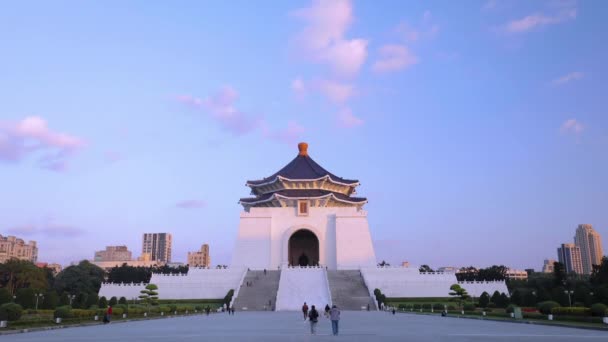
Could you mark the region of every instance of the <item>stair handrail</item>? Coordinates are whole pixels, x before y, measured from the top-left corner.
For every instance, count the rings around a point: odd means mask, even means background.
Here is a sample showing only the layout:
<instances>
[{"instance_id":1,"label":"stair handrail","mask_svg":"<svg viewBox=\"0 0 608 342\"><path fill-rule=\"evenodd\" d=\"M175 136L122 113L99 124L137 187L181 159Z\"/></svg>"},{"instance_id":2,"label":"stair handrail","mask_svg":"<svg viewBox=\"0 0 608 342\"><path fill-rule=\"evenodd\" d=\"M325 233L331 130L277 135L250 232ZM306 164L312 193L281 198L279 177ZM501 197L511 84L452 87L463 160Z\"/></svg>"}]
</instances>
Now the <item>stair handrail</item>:
<instances>
[{"instance_id":1,"label":"stair handrail","mask_svg":"<svg viewBox=\"0 0 608 342\"><path fill-rule=\"evenodd\" d=\"M233 307L234 303L238 297L239 292L248 271L247 269L243 268L243 273L241 277L241 279L238 286L235 291L232 297L229 308L230 307Z\"/></svg>"},{"instance_id":2,"label":"stair handrail","mask_svg":"<svg viewBox=\"0 0 608 342\"><path fill-rule=\"evenodd\" d=\"M374 295L373 291L367 282L367 280L365 276L364 277L364 273L360 267L359 272L360 274L363 279L365 285L368 290L369 295L374 305L376 311L379 310L378 304L375 298L375 293Z\"/></svg>"},{"instance_id":3,"label":"stair handrail","mask_svg":"<svg viewBox=\"0 0 608 342\"><path fill-rule=\"evenodd\" d=\"M330 286L329 285L327 270L326 268L322 268L325 278L325 284L328 295L329 301L329 306L332 307L333 305L333 300Z\"/></svg>"}]
</instances>

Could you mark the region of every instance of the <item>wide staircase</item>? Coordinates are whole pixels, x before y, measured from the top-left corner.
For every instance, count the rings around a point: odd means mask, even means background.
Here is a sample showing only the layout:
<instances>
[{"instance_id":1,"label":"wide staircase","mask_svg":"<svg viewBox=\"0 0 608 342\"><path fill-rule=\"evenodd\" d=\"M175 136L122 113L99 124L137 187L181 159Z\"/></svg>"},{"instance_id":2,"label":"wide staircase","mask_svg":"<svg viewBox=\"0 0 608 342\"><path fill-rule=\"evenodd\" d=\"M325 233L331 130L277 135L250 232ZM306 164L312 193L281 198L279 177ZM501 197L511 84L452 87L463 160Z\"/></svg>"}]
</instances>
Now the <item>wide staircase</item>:
<instances>
[{"instance_id":1,"label":"wide staircase","mask_svg":"<svg viewBox=\"0 0 608 342\"><path fill-rule=\"evenodd\" d=\"M328 286L325 268L317 267L291 267L282 269L277 297L276 311L299 311L305 301L310 308L313 305L322 310L327 304L331 304L331 298Z\"/></svg>"},{"instance_id":2,"label":"wide staircase","mask_svg":"<svg viewBox=\"0 0 608 342\"><path fill-rule=\"evenodd\" d=\"M258 311L269 310L274 310L276 303L276 298L279 285L280 271L277 270L273 271L266 271L266 275L263 271L248 271L244 279L238 294L238 296L235 300L233 305L236 310ZM245 285L249 282L251 286Z\"/></svg>"},{"instance_id":3,"label":"wide staircase","mask_svg":"<svg viewBox=\"0 0 608 342\"><path fill-rule=\"evenodd\" d=\"M340 270L336 271L327 271L327 275L333 304L337 305L340 310L361 310L365 308L365 310L369 304L370 310L375 310L373 299L371 298L367 287L359 270Z\"/></svg>"}]
</instances>

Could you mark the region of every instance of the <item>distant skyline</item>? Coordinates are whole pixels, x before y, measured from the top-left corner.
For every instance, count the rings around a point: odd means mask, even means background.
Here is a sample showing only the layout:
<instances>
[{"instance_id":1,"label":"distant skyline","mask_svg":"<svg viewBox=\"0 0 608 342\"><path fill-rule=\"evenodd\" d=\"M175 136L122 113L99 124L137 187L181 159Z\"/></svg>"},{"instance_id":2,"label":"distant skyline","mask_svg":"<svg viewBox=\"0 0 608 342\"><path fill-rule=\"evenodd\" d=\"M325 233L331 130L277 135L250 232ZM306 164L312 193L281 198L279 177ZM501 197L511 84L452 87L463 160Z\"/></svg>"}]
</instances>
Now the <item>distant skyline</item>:
<instances>
[{"instance_id":1,"label":"distant skyline","mask_svg":"<svg viewBox=\"0 0 608 342\"><path fill-rule=\"evenodd\" d=\"M173 235L173 261L186 262L187 254L208 242L214 264L230 264L241 208L238 199L250 195L244 181L270 176L297 155L297 142L308 141L310 156L329 171L341 177L362 181L357 194L368 198L369 222L377 258L399 266L402 261L435 267L502 264L512 267L541 269L543 259L557 259L556 250L562 243L573 243L577 225L591 223L608 247L608 157L608 122L605 80L608 76L608 24L604 18L608 5L605 1L481 1L373 2L339 0L335 1L248 2L186 1L178 4L155 2L18 2L5 4L0 14L0 176L0 234L38 241L39 261L64 263L93 258L94 252L111 245L125 245L138 257L143 233L167 232Z\"/></svg>"}]
</instances>

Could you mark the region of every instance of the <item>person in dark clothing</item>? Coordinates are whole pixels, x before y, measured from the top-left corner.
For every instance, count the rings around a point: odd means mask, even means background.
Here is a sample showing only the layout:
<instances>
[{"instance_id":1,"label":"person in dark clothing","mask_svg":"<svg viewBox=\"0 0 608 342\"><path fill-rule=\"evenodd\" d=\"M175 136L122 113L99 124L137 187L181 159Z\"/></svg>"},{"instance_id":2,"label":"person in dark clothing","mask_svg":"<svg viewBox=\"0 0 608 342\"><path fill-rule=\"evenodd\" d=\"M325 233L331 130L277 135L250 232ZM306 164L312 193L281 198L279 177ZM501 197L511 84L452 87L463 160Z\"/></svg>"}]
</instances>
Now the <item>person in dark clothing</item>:
<instances>
[{"instance_id":1,"label":"person in dark clothing","mask_svg":"<svg viewBox=\"0 0 608 342\"><path fill-rule=\"evenodd\" d=\"M316 326L318 322L318 319L319 315L315 307L315 305L313 305L312 304L311 309L308 315L310 324L311 332L312 335L316 334Z\"/></svg>"},{"instance_id":2,"label":"person in dark clothing","mask_svg":"<svg viewBox=\"0 0 608 342\"><path fill-rule=\"evenodd\" d=\"M304 319L305 321L308 317L308 311L309 309L306 303L305 301L302 307L302 310Z\"/></svg>"},{"instance_id":3,"label":"person in dark clothing","mask_svg":"<svg viewBox=\"0 0 608 342\"><path fill-rule=\"evenodd\" d=\"M103 318L104 323L110 323L111 319L111 318L113 311L111 306L108 306L108 307L104 316L104 320Z\"/></svg>"},{"instance_id":4,"label":"person in dark clothing","mask_svg":"<svg viewBox=\"0 0 608 342\"><path fill-rule=\"evenodd\" d=\"M327 303L324 310L325 312L325 316L328 317L329 317L329 313L331 309L329 305Z\"/></svg>"}]
</instances>

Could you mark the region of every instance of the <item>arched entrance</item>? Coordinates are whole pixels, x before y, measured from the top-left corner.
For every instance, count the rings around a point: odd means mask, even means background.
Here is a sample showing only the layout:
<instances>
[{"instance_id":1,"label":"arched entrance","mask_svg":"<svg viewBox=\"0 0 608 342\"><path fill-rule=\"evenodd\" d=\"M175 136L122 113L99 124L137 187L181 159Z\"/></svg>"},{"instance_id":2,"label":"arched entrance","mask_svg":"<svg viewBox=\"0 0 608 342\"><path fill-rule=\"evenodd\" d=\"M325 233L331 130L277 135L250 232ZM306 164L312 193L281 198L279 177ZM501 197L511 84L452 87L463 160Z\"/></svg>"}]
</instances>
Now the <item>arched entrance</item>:
<instances>
[{"instance_id":1,"label":"arched entrance","mask_svg":"<svg viewBox=\"0 0 608 342\"><path fill-rule=\"evenodd\" d=\"M288 242L288 260L290 265L295 266L317 266L319 263L319 240L313 232L307 229L300 229L291 235Z\"/></svg>"}]
</instances>

